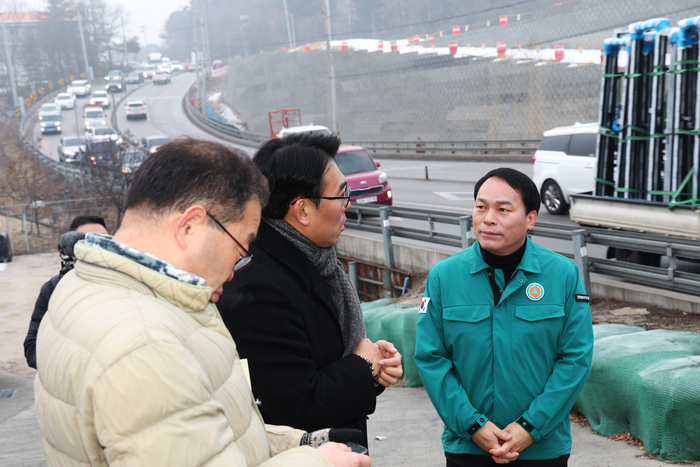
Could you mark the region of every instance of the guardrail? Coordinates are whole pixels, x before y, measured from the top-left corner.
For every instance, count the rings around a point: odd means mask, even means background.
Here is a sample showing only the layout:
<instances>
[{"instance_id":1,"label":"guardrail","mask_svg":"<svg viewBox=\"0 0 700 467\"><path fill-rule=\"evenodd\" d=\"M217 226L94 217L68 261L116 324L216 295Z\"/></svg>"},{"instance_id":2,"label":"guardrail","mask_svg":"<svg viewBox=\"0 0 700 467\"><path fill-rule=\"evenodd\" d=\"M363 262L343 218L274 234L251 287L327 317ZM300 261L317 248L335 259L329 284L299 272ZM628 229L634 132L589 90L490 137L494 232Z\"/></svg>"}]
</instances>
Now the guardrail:
<instances>
[{"instance_id":1,"label":"guardrail","mask_svg":"<svg viewBox=\"0 0 700 467\"><path fill-rule=\"evenodd\" d=\"M252 147L257 147L262 143L270 139L267 136L254 134L240 130L231 125L224 124L208 117L199 112L189 100L189 96L191 93L191 89L183 98L182 104L183 109L187 117L196 125L202 129L223 139L239 144Z\"/></svg>"},{"instance_id":2,"label":"guardrail","mask_svg":"<svg viewBox=\"0 0 700 467\"><path fill-rule=\"evenodd\" d=\"M397 155L417 157L430 156L500 155L519 155L521 157L534 154L541 140L497 140L463 141L423 141L419 140L408 142L385 141L373 142L352 142L344 141L345 144L354 144L362 146L374 154L384 156Z\"/></svg>"},{"instance_id":3,"label":"guardrail","mask_svg":"<svg viewBox=\"0 0 700 467\"><path fill-rule=\"evenodd\" d=\"M384 157L400 156L408 158L418 158L428 156L433 156L447 158L456 158L489 155L494 159L493 155L498 155L500 160L524 161L534 154L541 140L497 140L451 141L382 141L368 142L343 140L344 144L363 146L373 154ZM252 147L256 147L270 138L265 135L259 135L239 130L233 126L225 124L209 118L198 111L190 101L188 96L193 92L191 87L182 103L185 113L192 122L205 131L232 142Z\"/></svg>"},{"instance_id":4,"label":"guardrail","mask_svg":"<svg viewBox=\"0 0 700 467\"><path fill-rule=\"evenodd\" d=\"M577 262L588 293L590 293L590 272L622 278L631 282L700 295L700 275L678 270L678 259L700 261L700 241L681 238L589 227L569 226L538 222L529 235L573 241L572 253L559 252ZM349 228L383 234L387 263L390 268L394 267L391 237L398 237L424 241L466 249L475 241L471 216L448 212L386 206L353 205L346 211L352 215L344 224ZM650 266L588 256L586 247L588 243L616 248L657 254L669 257L669 268ZM422 229L392 225L389 216L425 221L428 228ZM436 230L435 224L460 226L460 234L450 234Z\"/></svg>"}]
</instances>

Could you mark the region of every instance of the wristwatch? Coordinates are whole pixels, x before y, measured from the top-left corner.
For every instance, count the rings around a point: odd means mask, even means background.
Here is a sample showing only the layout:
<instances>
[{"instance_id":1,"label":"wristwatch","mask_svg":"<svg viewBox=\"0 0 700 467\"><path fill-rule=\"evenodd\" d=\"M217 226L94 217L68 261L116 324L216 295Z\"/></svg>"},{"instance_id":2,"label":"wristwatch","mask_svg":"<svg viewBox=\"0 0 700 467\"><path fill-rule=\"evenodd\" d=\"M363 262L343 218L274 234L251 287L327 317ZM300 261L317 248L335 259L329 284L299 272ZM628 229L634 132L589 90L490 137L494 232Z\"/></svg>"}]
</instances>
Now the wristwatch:
<instances>
[{"instance_id":1,"label":"wristwatch","mask_svg":"<svg viewBox=\"0 0 700 467\"><path fill-rule=\"evenodd\" d=\"M371 361L362 355L356 354L359 357L367 363L371 371L371 374L374 378L374 373L375 369Z\"/></svg>"}]
</instances>

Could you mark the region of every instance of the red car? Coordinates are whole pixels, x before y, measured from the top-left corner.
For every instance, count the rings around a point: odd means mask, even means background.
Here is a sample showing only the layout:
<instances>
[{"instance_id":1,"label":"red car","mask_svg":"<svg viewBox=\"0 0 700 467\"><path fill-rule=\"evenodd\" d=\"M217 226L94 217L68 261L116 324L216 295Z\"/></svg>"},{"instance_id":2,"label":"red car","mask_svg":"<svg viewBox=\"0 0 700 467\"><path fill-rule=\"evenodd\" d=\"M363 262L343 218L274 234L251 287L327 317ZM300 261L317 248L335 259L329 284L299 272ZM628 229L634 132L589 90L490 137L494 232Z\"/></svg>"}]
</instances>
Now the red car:
<instances>
[{"instance_id":1,"label":"red car","mask_svg":"<svg viewBox=\"0 0 700 467\"><path fill-rule=\"evenodd\" d=\"M381 164L375 161L367 150L360 146L341 146L335 158L335 162L346 178L351 191L351 203L365 204L393 205L392 191L387 179L387 174L377 169Z\"/></svg>"}]
</instances>

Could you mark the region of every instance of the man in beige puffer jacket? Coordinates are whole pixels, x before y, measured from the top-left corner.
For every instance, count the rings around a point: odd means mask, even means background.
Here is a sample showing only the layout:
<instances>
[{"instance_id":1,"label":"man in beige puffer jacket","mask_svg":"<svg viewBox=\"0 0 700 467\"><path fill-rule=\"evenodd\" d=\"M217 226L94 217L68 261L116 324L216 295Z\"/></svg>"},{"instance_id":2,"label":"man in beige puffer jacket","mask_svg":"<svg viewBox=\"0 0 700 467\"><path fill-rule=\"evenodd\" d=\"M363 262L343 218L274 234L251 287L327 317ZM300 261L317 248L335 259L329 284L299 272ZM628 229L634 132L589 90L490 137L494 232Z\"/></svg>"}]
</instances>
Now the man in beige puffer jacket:
<instances>
[{"instance_id":1,"label":"man in beige puffer jacket","mask_svg":"<svg viewBox=\"0 0 700 467\"><path fill-rule=\"evenodd\" d=\"M234 343L215 306L224 283L252 260L247 249L259 227L261 207L268 197L267 182L245 155L212 142L184 139L162 146L143 163L130 186L123 224L113 238L91 233L74 248L78 260L74 270L64 277L53 294L37 338L38 373L35 382L37 417L45 438L44 445L48 466L230 466L370 466L369 457L351 453L346 446L329 442L316 449L299 444L305 432L287 427L265 425L254 401Z\"/></svg>"}]
</instances>

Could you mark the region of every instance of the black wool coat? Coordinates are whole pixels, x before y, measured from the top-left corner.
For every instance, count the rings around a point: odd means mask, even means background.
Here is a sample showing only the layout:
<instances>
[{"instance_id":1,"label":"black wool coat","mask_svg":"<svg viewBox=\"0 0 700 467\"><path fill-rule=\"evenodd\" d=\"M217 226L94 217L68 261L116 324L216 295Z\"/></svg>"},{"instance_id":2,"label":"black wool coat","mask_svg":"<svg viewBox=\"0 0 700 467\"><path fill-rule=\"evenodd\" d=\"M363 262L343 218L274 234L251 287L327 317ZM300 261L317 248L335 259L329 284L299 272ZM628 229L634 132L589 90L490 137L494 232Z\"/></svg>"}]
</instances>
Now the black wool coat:
<instances>
[{"instance_id":1,"label":"black wool coat","mask_svg":"<svg viewBox=\"0 0 700 467\"><path fill-rule=\"evenodd\" d=\"M363 432L365 447L367 434L366 416L375 410L376 396L384 387L376 388L368 364L356 355L343 356L343 341L334 303L323 278L307 257L295 246L262 220L255 243L249 248L255 259L246 269L236 272L232 281L224 285L224 291L217 304L220 313L237 346L240 357L248 359L252 388L265 422L311 431L326 428L357 428Z\"/></svg>"},{"instance_id":2,"label":"black wool coat","mask_svg":"<svg viewBox=\"0 0 700 467\"><path fill-rule=\"evenodd\" d=\"M42 320L47 311L50 298L53 292L62 276L60 274L53 277L42 286L39 296L36 301L34 310L31 317L28 333L24 342L24 347L25 357L29 367L37 369L36 352L36 344L39 327Z\"/></svg>"}]
</instances>

